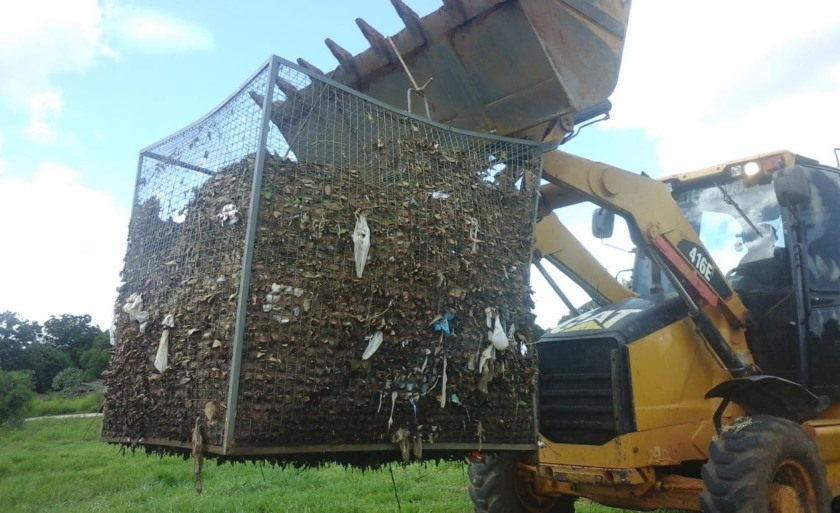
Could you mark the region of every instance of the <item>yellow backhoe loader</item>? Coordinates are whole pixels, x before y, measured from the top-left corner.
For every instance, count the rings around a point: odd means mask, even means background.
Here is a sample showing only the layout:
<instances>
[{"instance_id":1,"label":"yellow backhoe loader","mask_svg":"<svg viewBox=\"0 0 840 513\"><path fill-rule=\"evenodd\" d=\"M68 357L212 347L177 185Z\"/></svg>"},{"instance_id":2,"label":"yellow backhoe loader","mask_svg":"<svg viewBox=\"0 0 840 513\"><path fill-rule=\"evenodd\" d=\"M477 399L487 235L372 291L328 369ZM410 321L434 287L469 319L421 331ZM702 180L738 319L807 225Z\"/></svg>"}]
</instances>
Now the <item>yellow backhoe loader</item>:
<instances>
[{"instance_id":1,"label":"yellow backhoe loader","mask_svg":"<svg viewBox=\"0 0 840 513\"><path fill-rule=\"evenodd\" d=\"M642 510L669 508L710 512L840 512L834 497L840 495L840 327L840 221L840 171L782 150L658 180L555 150L584 124L609 115L609 96L616 85L630 9L629 0L444 0L442 8L422 18L400 0L391 0L407 28L388 39L360 19L357 23L372 47L355 57L330 40L326 42L341 65L329 76L375 98L460 128L545 142L541 217L535 232L535 262L555 264L591 293L601 307L566 321L547 332L535 346L539 356L538 419L540 434L534 452L478 454L470 469L470 493L477 512L570 512L579 496L607 505ZM609 237L615 214L625 219L636 251L631 288L618 283L564 227L554 210L586 200L599 206L593 226L596 236Z\"/></svg>"}]
</instances>

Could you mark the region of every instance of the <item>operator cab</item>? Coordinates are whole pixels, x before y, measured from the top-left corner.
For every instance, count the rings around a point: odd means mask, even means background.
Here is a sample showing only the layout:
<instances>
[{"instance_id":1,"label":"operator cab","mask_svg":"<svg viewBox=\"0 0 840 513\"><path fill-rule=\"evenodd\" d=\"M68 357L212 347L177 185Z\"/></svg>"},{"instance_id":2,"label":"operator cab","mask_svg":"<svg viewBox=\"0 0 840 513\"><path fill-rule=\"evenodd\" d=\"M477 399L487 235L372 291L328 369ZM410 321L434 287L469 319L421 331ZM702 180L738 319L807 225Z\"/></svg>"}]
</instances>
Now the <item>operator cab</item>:
<instances>
[{"instance_id":1,"label":"operator cab","mask_svg":"<svg viewBox=\"0 0 840 513\"><path fill-rule=\"evenodd\" d=\"M815 161L786 153L781 153L665 179L675 200L723 275L750 311L747 339L756 362L763 372L801 383L816 393L840 400L840 170L820 165ZM640 295L672 291L672 286L659 274L649 258L641 254L635 262L633 288Z\"/></svg>"}]
</instances>

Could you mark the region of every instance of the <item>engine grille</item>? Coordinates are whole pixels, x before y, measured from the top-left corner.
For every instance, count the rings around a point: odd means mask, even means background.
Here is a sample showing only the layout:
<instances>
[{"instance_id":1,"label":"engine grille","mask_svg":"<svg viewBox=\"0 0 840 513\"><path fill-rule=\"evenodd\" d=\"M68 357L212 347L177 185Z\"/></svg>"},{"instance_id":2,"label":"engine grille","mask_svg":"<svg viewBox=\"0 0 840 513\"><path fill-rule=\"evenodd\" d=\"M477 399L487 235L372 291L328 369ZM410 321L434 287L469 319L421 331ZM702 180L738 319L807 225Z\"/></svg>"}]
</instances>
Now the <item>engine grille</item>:
<instances>
[{"instance_id":1,"label":"engine grille","mask_svg":"<svg viewBox=\"0 0 840 513\"><path fill-rule=\"evenodd\" d=\"M539 365L539 424L541 434L553 442L592 445L599 445L607 442L618 435L635 429L630 395L626 353L624 346L615 338L596 338L558 339L541 341L537 346Z\"/></svg>"}]
</instances>

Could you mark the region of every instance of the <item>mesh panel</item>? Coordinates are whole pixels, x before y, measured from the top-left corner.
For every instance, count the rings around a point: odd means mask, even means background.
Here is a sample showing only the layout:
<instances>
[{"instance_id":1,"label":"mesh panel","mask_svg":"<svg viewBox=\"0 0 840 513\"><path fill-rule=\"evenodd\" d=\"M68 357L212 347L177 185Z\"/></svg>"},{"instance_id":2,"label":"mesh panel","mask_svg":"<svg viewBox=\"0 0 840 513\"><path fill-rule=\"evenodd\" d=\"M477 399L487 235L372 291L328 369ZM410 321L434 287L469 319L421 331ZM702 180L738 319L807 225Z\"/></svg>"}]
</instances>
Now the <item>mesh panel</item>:
<instances>
[{"instance_id":1,"label":"mesh panel","mask_svg":"<svg viewBox=\"0 0 840 513\"><path fill-rule=\"evenodd\" d=\"M107 416L103 433L132 439L149 438L186 442L190 440L193 422L209 403L226 405L236 300L239 288L244 243L245 223L223 224L219 215L227 204L247 205L250 197L251 177L225 172L243 162L253 162L258 146L262 110L245 91L265 90L268 79L267 68L212 114L141 153L127 252L117 304L118 312L139 295L142 299L140 320L150 319L143 325L122 311L116 324L118 343L109 374L108 404L113 413ZM169 330L168 369L162 373L153 366L164 331L163 319L172 313L174 328ZM207 442L222 444L222 422L216 419L207 426Z\"/></svg>"},{"instance_id":2,"label":"mesh panel","mask_svg":"<svg viewBox=\"0 0 840 513\"><path fill-rule=\"evenodd\" d=\"M308 446L360 447L403 440L402 444L515 444L535 442L533 410L535 355L520 349L530 336L531 317L528 276L540 161L538 145L446 129L394 111L278 59L279 73L269 81L267 68L210 116L142 153L129 245L118 308L141 296L149 321L141 333L141 322L122 312L118 325L118 347L110 373L104 436L112 438L144 438L155 443L187 446L197 418L207 442L220 447L227 437L235 451L251 448L268 455ZM247 312L242 322L241 353L234 339L244 251L252 252L252 266L245 275ZM262 107L269 82L273 88L268 135L263 151L260 142ZM169 336L168 367L160 373L153 365L163 336ZM257 155L265 155L257 198L250 198ZM227 397L231 367L241 361L237 397ZM488 335L496 328L496 344L511 344L507 351L493 350ZM247 238L248 223L254 223L255 239ZM363 255L365 229L369 234L367 256ZM234 420L225 434L224 415Z\"/></svg>"}]
</instances>

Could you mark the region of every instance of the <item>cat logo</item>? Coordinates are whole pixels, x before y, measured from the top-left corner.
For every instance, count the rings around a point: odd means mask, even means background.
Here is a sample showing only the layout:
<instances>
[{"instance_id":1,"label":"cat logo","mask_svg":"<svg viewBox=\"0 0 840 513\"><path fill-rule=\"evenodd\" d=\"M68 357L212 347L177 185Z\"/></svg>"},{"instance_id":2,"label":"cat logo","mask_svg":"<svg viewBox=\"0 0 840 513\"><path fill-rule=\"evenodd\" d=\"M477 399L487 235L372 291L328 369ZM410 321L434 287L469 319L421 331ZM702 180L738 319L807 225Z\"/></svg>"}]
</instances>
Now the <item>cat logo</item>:
<instances>
[{"instance_id":1,"label":"cat logo","mask_svg":"<svg viewBox=\"0 0 840 513\"><path fill-rule=\"evenodd\" d=\"M608 329L627 316L640 312L643 309L620 309L618 310L601 310L579 316L560 323L549 331L551 333L556 333L573 331L592 330Z\"/></svg>"}]
</instances>

